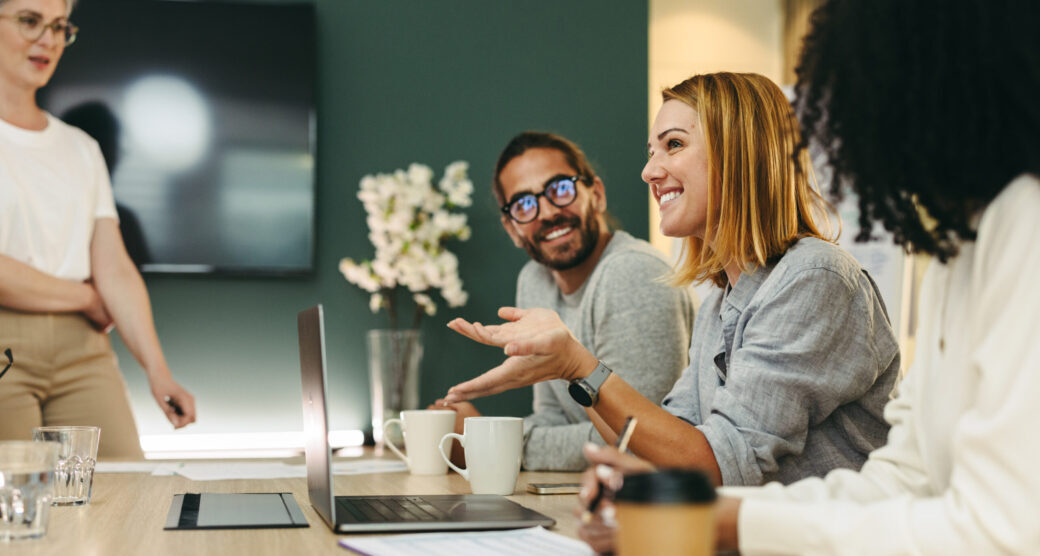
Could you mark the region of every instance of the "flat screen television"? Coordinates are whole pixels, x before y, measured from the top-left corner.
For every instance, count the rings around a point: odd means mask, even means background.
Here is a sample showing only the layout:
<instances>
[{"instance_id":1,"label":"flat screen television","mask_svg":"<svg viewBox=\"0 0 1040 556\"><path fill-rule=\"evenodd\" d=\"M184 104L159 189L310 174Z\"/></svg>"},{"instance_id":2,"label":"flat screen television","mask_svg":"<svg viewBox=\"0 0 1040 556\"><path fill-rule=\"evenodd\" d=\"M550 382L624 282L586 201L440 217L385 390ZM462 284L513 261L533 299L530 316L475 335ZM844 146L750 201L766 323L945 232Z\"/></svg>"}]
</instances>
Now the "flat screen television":
<instances>
[{"instance_id":1,"label":"flat screen television","mask_svg":"<svg viewBox=\"0 0 1040 556\"><path fill-rule=\"evenodd\" d=\"M143 273L305 274L312 270L315 238L315 86L316 46L314 6L307 4L259 4L240 2L148 0L82 0L70 17L81 28L76 42L67 49L50 84L40 92L39 101L48 112L82 128L99 140L108 161L125 243Z\"/></svg>"}]
</instances>

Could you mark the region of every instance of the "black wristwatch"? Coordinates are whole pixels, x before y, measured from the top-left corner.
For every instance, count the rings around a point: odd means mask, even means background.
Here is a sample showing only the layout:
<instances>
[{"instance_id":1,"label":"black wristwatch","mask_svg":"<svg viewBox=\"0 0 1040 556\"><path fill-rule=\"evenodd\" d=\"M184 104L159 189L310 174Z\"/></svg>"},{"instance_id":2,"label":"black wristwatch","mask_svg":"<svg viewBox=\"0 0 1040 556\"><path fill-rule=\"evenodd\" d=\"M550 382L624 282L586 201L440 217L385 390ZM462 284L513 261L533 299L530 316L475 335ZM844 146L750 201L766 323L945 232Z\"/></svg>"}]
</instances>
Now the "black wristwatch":
<instances>
[{"instance_id":1,"label":"black wristwatch","mask_svg":"<svg viewBox=\"0 0 1040 556\"><path fill-rule=\"evenodd\" d=\"M584 378L579 378L570 382L568 391L574 400L581 405L587 407L592 407L597 403L599 394L599 389L612 372L611 370L600 361L597 366L591 374Z\"/></svg>"}]
</instances>

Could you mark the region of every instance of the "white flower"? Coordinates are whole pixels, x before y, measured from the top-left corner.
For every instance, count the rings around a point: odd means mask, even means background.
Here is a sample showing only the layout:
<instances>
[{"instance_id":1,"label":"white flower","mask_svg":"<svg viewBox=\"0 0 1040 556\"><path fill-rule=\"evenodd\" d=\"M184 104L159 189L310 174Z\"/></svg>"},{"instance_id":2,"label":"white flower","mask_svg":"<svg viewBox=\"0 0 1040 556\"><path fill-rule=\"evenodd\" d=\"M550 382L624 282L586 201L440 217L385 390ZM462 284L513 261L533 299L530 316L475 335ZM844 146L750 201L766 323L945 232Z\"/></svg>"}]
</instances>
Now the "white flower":
<instances>
[{"instance_id":1,"label":"white flower","mask_svg":"<svg viewBox=\"0 0 1040 556\"><path fill-rule=\"evenodd\" d=\"M347 257L340 262L339 269L346 279L371 293L368 306L374 312L390 303L386 296L393 295L397 287L405 287L411 292L413 301L429 315L435 314L436 305L428 293L438 289L450 306L455 307L465 304L468 298L458 274L458 259L442 245L445 240L452 238L466 240L472 235L465 214L452 212L455 208L471 206L474 183L468 178L468 162L456 161L446 167L442 179L433 187L433 170L428 166L414 162L405 170L363 176L357 196L365 208L368 237L376 252L372 260L358 263Z\"/></svg>"},{"instance_id":2,"label":"white flower","mask_svg":"<svg viewBox=\"0 0 1040 556\"><path fill-rule=\"evenodd\" d=\"M417 293L413 295L413 299L418 306L422 307L427 315L433 316L436 312L436 306L432 299L426 294Z\"/></svg>"},{"instance_id":3,"label":"white flower","mask_svg":"<svg viewBox=\"0 0 1040 556\"><path fill-rule=\"evenodd\" d=\"M384 304L384 299L382 295L378 293L373 293L370 298L369 305L371 312L376 313Z\"/></svg>"},{"instance_id":4,"label":"white flower","mask_svg":"<svg viewBox=\"0 0 1040 556\"><path fill-rule=\"evenodd\" d=\"M348 281L357 285L367 291L372 292L378 291L380 285L378 279L372 274L370 264L366 263L359 264L348 258L341 260L339 267L340 271Z\"/></svg>"},{"instance_id":5,"label":"white flower","mask_svg":"<svg viewBox=\"0 0 1040 556\"><path fill-rule=\"evenodd\" d=\"M412 184L419 185L424 184L428 186L431 182L433 175L432 169L428 166L417 163L413 163L409 166L408 173L408 177Z\"/></svg>"}]
</instances>

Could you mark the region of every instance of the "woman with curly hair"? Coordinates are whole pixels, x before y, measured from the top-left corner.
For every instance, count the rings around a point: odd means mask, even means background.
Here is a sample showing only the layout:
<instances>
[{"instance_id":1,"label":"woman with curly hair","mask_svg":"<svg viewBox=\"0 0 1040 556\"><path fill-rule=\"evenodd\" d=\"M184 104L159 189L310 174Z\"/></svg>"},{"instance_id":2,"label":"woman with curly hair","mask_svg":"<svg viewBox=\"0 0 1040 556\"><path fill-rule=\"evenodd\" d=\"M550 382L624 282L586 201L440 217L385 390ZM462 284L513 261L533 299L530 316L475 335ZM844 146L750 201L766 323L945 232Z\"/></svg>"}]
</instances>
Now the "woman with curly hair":
<instances>
[{"instance_id":1,"label":"woman with curly hair","mask_svg":"<svg viewBox=\"0 0 1040 556\"><path fill-rule=\"evenodd\" d=\"M804 129L822 143L839 180L857 193L865 231L878 220L909 250L934 256L921 287L916 360L884 414L892 427L886 445L872 453L860 472L842 470L784 487L775 483L760 488L724 489L718 520L718 546L752 554L1040 554L1040 474L1035 469L1040 457L1040 294L1034 283L1040 273L1040 87L1040 10L1035 2L982 0L951 3L921 0L832 0L815 13L800 67L797 105ZM646 464L604 448L587 453L592 463L606 463L628 472L648 469ZM608 549L612 539L599 529L584 530L597 549ZM596 483L590 474L586 479L590 493Z\"/></svg>"}]
</instances>

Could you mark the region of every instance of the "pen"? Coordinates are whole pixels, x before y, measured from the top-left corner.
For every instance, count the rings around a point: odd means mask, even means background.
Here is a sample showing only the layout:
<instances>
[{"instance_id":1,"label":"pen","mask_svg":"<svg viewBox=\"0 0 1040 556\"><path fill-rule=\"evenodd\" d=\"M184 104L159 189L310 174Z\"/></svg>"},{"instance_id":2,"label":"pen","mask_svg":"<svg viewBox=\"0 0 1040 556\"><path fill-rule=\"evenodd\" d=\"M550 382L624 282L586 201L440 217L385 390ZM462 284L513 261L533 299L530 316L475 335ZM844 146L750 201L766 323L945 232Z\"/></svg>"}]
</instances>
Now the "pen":
<instances>
[{"instance_id":1,"label":"pen","mask_svg":"<svg viewBox=\"0 0 1040 556\"><path fill-rule=\"evenodd\" d=\"M631 416L627 419L617 439L615 446L621 454L626 451L628 443L638 421L635 417ZM601 486L587 508L583 513L581 519L583 523L589 523L592 519L597 508L609 487L602 483Z\"/></svg>"},{"instance_id":2,"label":"pen","mask_svg":"<svg viewBox=\"0 0 1040 556\"><path fill-rule=\"evenodd\" d=\"M165 397L165 402L174 410L175 414L179 416L183 416L184 412L182 408L177 404L175 400L168 396Z\"/></svg>"},{"instance_id":3,"label":"pen","mask_svg":"<svg viewBox=\"0 0 1040 556\"><path fill-rule=\"evenodd\" d=\"M8 363L0 373L0 378L2 378L13 364L13 357L11 349L7 348L4 353L8 360Z\"/></svg>"}]
</instances>

